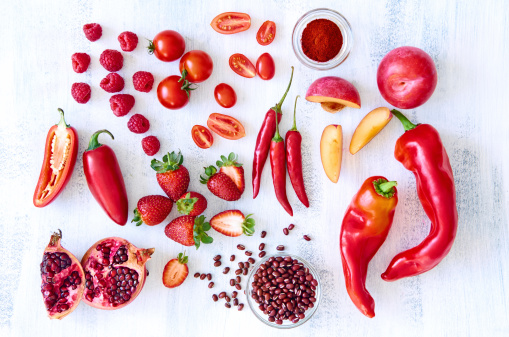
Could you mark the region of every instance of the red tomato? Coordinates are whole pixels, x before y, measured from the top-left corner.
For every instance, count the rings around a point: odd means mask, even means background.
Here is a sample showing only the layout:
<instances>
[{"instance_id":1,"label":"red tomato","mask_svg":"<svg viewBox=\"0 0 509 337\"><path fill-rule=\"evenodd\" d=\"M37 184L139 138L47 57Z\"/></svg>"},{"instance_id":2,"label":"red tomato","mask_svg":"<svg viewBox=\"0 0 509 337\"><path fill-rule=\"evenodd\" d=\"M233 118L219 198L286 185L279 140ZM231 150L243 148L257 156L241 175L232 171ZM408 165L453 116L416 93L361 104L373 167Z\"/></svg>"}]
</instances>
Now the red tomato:
<instances>
[{"instance_id":1,"label":"red tomato","mask_svg":"<svg viewBox=\"0 0 509 337\"><path fill-rule=\"evenodd\" d=\"M177 75L173 75L166 78L161 81L158 86L157 91L157 95L160 102L163 106L167 108L172 110L176 110L181 108L188 104L190 96L190 92L186 93L186 90L182 89L183 84L179 81L181 77Z\"/></svg>"},{"instance_id":2,"label":"red tomato","mask_svg":"<svg viewBox=\"0 0 509 337\"><path fill-rule=\"evenodd\" d=\"M241 138L245 136L245 130L243 126L239 121L234 118L230 116L217 113L212 113L209 117L207 121L207 126L214 132L220 136L224 138L232 140L236 140Z\"/></svg>"},{"instance_id":3,"label":"red tomato","mask_svg":"<svg viewBox=\"0 0 509 337\"><path fill-rule=\"evenodd\" d=\"M222 34L233 34L241 32L246 30L250 28L251 23L251 19L249 15L245 13L231 12L228 12L217 15L210 24L215 31Z\"/></svg>"},{"instance_id":4,"label":"red tomato","mask_svg":"<svg viewBox=\"0 0 509 337\"><path fill-rule=\"evenodd\" d=\"M265 21L262 25L258 31L256 36L257 42L261 45L268 45L273 42L274 39L276 34L276 25L274 22L270 21Z\"/></svg>"},{"instance_id":5,"label":"red tomato","mask_svg":"<svg viewBox=\"0 0 509 337\"><path fill-rule=\"evenodd\" d=\"M236 94L233 88L229 85L225 83L221 83L215 87L214 94L216 100L219 105L225 108L230 108L234 106L236 104L237 98Z\"/></svg>"},{"instance_id":6,"label":"red tomato","mask_svg":"<svg viewBox=\"0 0 509 337\"><path fill-rule=\"evenodd\" d=\"M256 63L256 70L258 75L264 80L269 80L273 78L275 73L275 65L273 60L270 54L269 53L265 53L261 55L260 56Z\"/></svg>"},{"instance_id":7,"label":"red tomato","mask_svg":"<svg viewBox=\"0 0 509 337\"><path fill-rule=\"evenodd\" d=\"M256 72L255 68L248 58L242 54L238 53L231 55L229 59L229 63L230 67L233 71L241 76L248 78L252 78L256 76Z\"/></svg>"},{"instance_id":8,"label":"red tomato","mask_svg":"<svg viewBox=\"0 0 509 337\"><path fill-rule=\"evenodd\" d=\"M160 60L165 62L169 62L177 60L181 57L185 50L185 41L183 37L177 32L172 30L166 30L157 34L148 46L149 54L153 54Z\"/></svg>"},{"instance_id":9,"label":"red tomato","mask_svg":"<svg viewBox=\"0 0 509 337\"><path fill-rule=\"evenodd\" d=\"M194 126L193 126L191 131L193 140L197 146L203 149L206 149L211 147L213 143L213 137L211 133L206 127L200 125L196 125Z\"/></svg>"},{"instance_id":10,"label":"red tomato","mask_svg":"<svg viewBox=\"0 0 509 337\"><path fill-rule=\"evenodd\" d=\"M179 69L182 74L184 69L185 69L187 73L185 79L192 83L199 83L204 81L209 78L212 73L213 69L213 62L211 58L207 53L200 50L193 50L186 53L181 59L179 65Z\"/></svg>"}]
</instances>

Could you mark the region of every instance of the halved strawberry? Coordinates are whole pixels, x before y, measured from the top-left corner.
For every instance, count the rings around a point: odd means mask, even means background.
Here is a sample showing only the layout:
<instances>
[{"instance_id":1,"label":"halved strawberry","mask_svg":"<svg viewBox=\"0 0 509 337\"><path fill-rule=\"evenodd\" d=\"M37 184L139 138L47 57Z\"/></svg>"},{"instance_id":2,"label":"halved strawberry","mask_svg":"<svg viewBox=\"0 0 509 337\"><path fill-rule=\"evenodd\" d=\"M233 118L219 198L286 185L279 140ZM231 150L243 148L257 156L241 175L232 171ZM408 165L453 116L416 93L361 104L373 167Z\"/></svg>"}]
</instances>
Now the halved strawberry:
<instances>
[{"instance_id":1,"label":"halved strawberry","mask_svg":"<svg viewBox=\"0 0 509 337\"><path fill-rule=\"evenodd\" d=\"M208 222L204 222L205 218L203 215L198 217L184 215L172 220L165 228L165 233L167 237L185 246L191 246L195 245L196 249L200 248L200 243L209 244L213 242L213 238L207 235L206 231L210 230L211 226Z\"/></svg>"},{"instance_id":2,"label":"halved strawberry","mask_svg":"<svg viewBox=\"0 0 509 337\"><path fill-rule=\"evenodd\" d=\"M163 271L162 278L163 283L165 287L172 288L176 287L182 284L188 276L189 272L187 264L189 258L183 253L179 253L178 258L170 260L165 266Z\"/></svg>"},{"instance_id":3,"label":"halved strawberry","mask_svg":"<svg viewBox=\"0 0 509 337\"><path fill-rule=\"evenodd\" d=\"M175 202L179 199L181 195L187 191L190 180L189 173L186 167L182 166L183 160L183 156L179 150L178 155L174 152L166 154L161 162L155 159L151 160L151 167L157 172L156 177L160 186L172 201Z\"/></svg>"},{"instance_id":4,"label":"halved strawberry","mask_svg":"<svg viewBox=\"0 0 509 337\"><path fill-rule=\"evenodd\" d=\"M245 216L241 211L237 210L228 210L220 213L216 215L210 220L210 224L212 228L224 235L228 236L235 237L245 234L247 236L251 236L255 231L254 229L255 223L254 219L250 217L252 214Z\"/></svg>"},{"instance_id":5,"label":"halved strawberry","mask_svg":"<svg viewBox=\"0 0 509 337\"><path fill-rule=\"evenodd\" d=\"M137 207L134 211L134 219L130 222L135 222L138 227L143 223L147 224L149 226L153 226L159 224L164 221L171 211L173 205L172 201L168 198L164 196L158 195L151 195L140 198L137 204Z\"/></svg>"},{"instance_id":6,"label":"halved strawberry","mask_svg":"<svg viewBox=\"0 0 509 337\"><path fill-rule=\"evenodd\" d=\"M237 186L229 176L221 172L217 172L217 170L214 166L210 166L205 168L205 176L200 176L200 182L207 185L208 189L216 196L227 201L234 201L239 200L242 194L238 189Z\"/></svg>"},{"instance_id":7,"label":"halved strawberry","mask_svg":"<svg viewBox=\"0 0 509 337\"><path fill-rule=\"evenodd\" d=\"M204 196L199 193L195 192L187 192L179 198L176 203L178 212L186 215L197 216L204 212L207 207L207 201Z\"/></svg>"},{"instance_id":8,"label":"halved strawberry","mask_svg":"<svg viewBox=\"0 0 509 337\"><path fill-rule=\"evenodd\" d=\"M233 152L226 158L225 156L221 156L221 161L217 161L216 164L220 169L219 171L229 176L233 180L242 195L245 189L245 185L244 170L241 164L237 162L237 155Z\"/></svg>"}]
</instances>

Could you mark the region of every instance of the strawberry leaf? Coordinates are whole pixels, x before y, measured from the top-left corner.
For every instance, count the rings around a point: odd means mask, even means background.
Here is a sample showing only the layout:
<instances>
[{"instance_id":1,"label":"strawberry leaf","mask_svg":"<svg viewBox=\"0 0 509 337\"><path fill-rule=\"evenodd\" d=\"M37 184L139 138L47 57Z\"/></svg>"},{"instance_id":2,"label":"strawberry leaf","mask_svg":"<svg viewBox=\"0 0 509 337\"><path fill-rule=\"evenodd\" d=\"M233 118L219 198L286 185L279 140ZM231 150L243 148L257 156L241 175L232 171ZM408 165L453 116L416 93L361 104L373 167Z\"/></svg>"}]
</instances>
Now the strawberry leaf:
<instances>
[{"instance_id":1,"label":"strawberry leaf","mask_svg":"<svg viewBox=\"0 0 509 337\"><path fill-rule=\"evenodd\" d=\"M212 166L204 167L205 173L205 175L200 175L200 182L203 184L207 184L207 182L210 178L212 176L217 172L217 170L214 166L210 165Z\"/></svg>"},{"instance_id":2,"label":"strawberry leaf","mask_svg":"<svg viewBox=\"0 0 509 337\"><path fill-rule=\"evenodd\" d=\"M217 161L216 164L219 167L226 167L231 166L240 167L243 165L237 162L238 157L235 153L231 152L227 157L223 155L220 156L221 160L222 161Z\"/></svg>"},{"instance_id":3,"label":"strawberry leaf","mask_svg":"<svg viewBox=\"0 0 509 337\"><path fill-rule=\"evenodd\" d=\"M192 198L190 197L190 193L187 193L184 199L178 199L176 203L178 212L182 214L189 215L191 211L193 211L195 203L199 200L197 197Z\"/></svg>"},{"instance_id":4,"label":"strawberry leaf","mask_svg":"<svg viewBox=\"0 0 509 337\"><path fill-rule=\"evenodd\" d=\"M135 222L137 227L143 224L143 219L142 221L141 215L137 208L134 211L134 217L131 222Z\"/></svg>"},{"instance_id":5,"label":"strawberry leaf","mask_svg":"<svg viewBox=\"0 0 509 337\"><path fill-rule=\"evenodd\" d=\"M254 214L250 214L248 215L247 215L242 225L243 233L247 236L252 236L255 232L254 226L255 228L255 222L253 218L250 217Z\"/></svg>"},{"instance_id":6,"label":"strawberry leaf","mask_svg":"<svg viewBox=\"0 0 509 337\"><path fill-rule=\"evenodd\" d=\"M188 262L188 256L185 255L185 250L184 253L179 253L178 256L178 262L181 264L187 264Z\"/></svg>"},{"instance_id":7,"label":"strawberry leaf","mask_svg":"<svg viewBox=\"0 0 509 337\"><path fill-rule=\"evenodd\" d=\"M158 173L164 173L168 171L174 171L178 169L183 162L183 157L180 151L176 154L175 152L168 153L162 157L162 162L155 159L151 160L151 167Z\"/></svg>"},{"instance_id":8,"label":"strawberry leaf","mask_svg":"<svg viewBox=\"0 0 509 337\"><path fill-rule=\"evenodd\" d=\"M209 244L213 242L213 238L209 236L206 232L206 231L210 230L211 226L208 222L204 222L206 218L202 215L195 219L195 224L193 230L193 237L195 244L197 250L200 246L201 241L205 244Z\"/></svg>"}]
</instances>

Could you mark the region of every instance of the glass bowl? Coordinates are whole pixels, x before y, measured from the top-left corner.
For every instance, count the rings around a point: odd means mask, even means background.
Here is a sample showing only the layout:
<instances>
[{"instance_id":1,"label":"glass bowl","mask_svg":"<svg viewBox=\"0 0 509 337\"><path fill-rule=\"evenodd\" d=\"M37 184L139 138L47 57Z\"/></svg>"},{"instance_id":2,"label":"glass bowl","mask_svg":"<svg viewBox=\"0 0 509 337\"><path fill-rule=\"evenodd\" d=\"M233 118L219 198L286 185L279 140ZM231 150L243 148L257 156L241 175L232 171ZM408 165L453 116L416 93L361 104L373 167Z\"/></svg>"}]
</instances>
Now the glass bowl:
<instances>
[{"instance_id":1,"label":"glass bowl","mask_svg":"<svg viewBox=\"0 0 509 337\"><path fill-rule=\"evenodd\" d=\"M350 53L353 43L353 36L350 24L343 15L333 10L325 8L319 8L310 11L303 15L297 22L294 28L292 36L292 44L294 52L297 58L301 63L310 68L317 70L328 70L336 67L346 60ZM330 60L326 62L318 62L311 59L306 56L303 51L301 41L303 31L310 22L317 19L326 19L335 23L339 28L343 37L343 44L338 54Z\"/></svg>"},{"instance_id":2,"label":"glass bowl","mask_svg":"<svg viewBox=\"0 0 509 337\"><path fill-rule=\"evenodd\" d=\"M254 315L261 321L269 326L281 329L288 329L297 327L308 321L316 311L319 305L321 296L321 284L319 276L315 269L305 260L298 256L282 252L264 257L262 260L258 261L250 273L247 280L246 291L247 302ZM302 263L304 267L309 269L310 273L318 282L315 291L315 296L316 300L314 303L314 307L309 309L304 312L305 318L299 320L297 324L285 319L281 325L268 321L269 316L264 314L259 308L259 306L252 297L253 292L252 285L253 279L260 265L264 263L273 257L280 257L278 256L284 257L289 256L293 259L295 259Z\"/></svg>"}]
</instances>

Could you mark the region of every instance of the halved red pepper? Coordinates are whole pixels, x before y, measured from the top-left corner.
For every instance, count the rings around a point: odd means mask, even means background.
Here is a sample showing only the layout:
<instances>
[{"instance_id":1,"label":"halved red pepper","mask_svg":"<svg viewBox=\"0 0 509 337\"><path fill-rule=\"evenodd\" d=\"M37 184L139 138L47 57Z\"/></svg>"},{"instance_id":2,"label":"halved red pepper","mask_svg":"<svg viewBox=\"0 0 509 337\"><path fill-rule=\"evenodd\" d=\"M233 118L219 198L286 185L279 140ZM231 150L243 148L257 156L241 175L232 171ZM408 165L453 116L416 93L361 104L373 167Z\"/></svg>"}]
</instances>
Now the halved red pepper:
<instances>
[{"instance_id":1,"label":"halved red pepper","mask_svg":"<svg viewBox=\"0 0 509 337\"><path fill-rule=\"evenodd\" d=\"M45 154L38 182L33 197L33 202L36 207L44 207L52 202L62 191L68 182L72 174L76 161L78 150L78 138L76 130L65 122L63 109L58 108L61 118L59 123L51 127L47 135L45 147Z\"/></svg>"}]
</instances>

